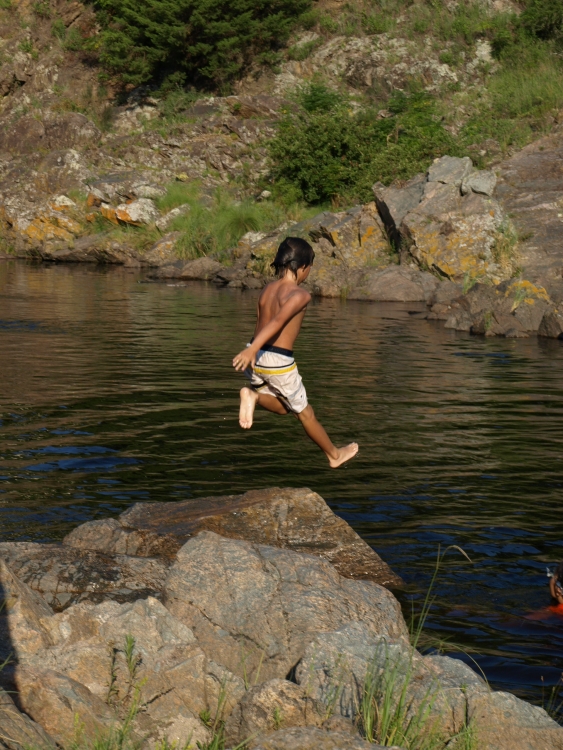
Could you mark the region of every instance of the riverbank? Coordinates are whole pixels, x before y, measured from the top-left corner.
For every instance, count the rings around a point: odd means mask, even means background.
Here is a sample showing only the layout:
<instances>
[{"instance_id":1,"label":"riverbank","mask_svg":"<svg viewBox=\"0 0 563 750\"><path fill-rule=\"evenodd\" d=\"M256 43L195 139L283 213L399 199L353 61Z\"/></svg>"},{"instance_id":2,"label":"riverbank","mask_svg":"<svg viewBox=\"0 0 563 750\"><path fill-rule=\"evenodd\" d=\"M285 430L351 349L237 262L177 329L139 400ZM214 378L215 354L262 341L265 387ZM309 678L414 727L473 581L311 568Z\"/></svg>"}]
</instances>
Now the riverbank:
<instances>
[{"instance_id":1,"label":"riverbank","mask_svg":"<svg viewBox=\"0 0 563 750\"><path fill-rule=\"evenodd\" d=\"M305 748L305 738L313 737L317 748L363 747L354 736L388 740L372 722L388 700L395 716L395 737L403 747L465 747L552 750L563 747L563 730L542 710L505 693L491 691L484 681L464 663L444 656L420 656L410 638L398 603L385 586L401 584L382 560L312 491L272 489L223 498L164 504L137 504L117 518L90 522L78 527L58 545L2 542L0 576L6 606L0 616L3 656L14 655L0 675L4 689L16 692L2 694L2 715L9 718L11 738L0 740L11 750L22 742L43 748L51 745L74 746L77 730L83 737L109 733L131 713L131 734L148 747L165 742L208 744L220 732L226 747L248 740L248 747ZM310 727L297 743L291 727Z\"/></svg>"},{"instance_id":2,"label":"riverbank","mask_svg":"<svg viewBox=\"0 0 563 750\"><path fill-rule=\"evenodd\" d=\"M228 288L259 289L273 277L270 265L280 240L289 235L302 236L313 244L316 260L306 285L313 295L382 302L421 302L427 305L429 319L443 320L447 328L484 335L524 338L533 335L555 338L563 337L563 315L558 308L563 301L562 256L563 225L557 213L563 200L563 178L559 169L561 145L559 137L549 137L528 147L492 171L475 169L469 158L440 157L427 170L401 186L374 185L374 202L343 211L326 211L296 223L286 222L270 232L246 232L235 247L187 261L179 259L181 232L168 230L179 220L203 209L188 202L162 213L154 200L142 196L159 194L170 209L166 197L184 195L179 187L172 192L127 173L88 183L88 195L82 205L62 194L53 198L39 217L22 223L19 244L4 258L19 256L54 262L108 263L147 269L148 280L180 283L190 280L207 280ZM79 233L84 221L130 225L130 233L105 231L71 239L70 230ZM202 226L215 219L212 206L203 210Z\"/></svg>"}]
</instances>

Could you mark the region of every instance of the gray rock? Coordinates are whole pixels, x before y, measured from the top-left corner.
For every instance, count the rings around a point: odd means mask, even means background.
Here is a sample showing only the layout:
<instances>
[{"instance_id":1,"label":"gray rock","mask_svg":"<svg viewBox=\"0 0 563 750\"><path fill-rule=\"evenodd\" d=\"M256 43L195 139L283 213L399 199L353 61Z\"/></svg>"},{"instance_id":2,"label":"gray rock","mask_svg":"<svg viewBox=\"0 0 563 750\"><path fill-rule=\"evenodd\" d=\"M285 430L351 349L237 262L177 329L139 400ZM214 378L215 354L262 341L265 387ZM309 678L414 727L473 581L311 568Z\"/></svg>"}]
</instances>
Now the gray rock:
<instances>
[{"instance_id":1,"label":"gray rock","mask_svg":"<svg viewBox=\"0 0 563 750\"><path fill-rule=\"evenodd\" d=\"M473 172L463 179L461 186L461 191L464 195L472 191L476 193L492 196L497 182L497 178L494 172L482 170Z\"/></svg>"},{"instance_id":2,"label":"gray rock","mask_svg":"<svg viewBox=\"0 0 563 750\"><path fill-rule=\"evenodd\" d=\"M248 745L248 750L384 750L383 746L369 743L358 737L353 737L348 734L339 732L328 732L320 729L307 727L308 728L298 728L282 729L266 736L253 739ZM396 746L388 746L386 750L402 750Z\"/></svg>"},{"instance_id":3,"label":"gray rock","mask_svg":"<svg viewBox=\"0 0 563 750\"><path fill-rule=\"evenodd\" d=\"M386 226L391 226L398 227L406 214L415 209L422 199L426 180L425 174L418 174L410 180L401 188L391 187L386 187L380 183L376 183L372 189L374 193L378 210Z\"/></svg>"},{"instance_id":4,"label":"gray rock","mask_svg":"<svg viewBox=\"0 0 563 750\"><path fill-rule=\"evenodd\" d=\"M328 562L312 556L236 540L225 539L205 530L181 548L166 580L164 603L173 614L192 629L201 648L215 660L223 664L232 672L255 683L257 673L261 679L284 678L301 658L308 644L318 632L333 630L350 621L362 621L371 633L395 638L406 634L406 627L397 600L384 588L374 583L342 578Z\"/></svg>"},{"instance_id":5,"label":"gray rock","mask_svg":"<svg viewBox=\"0 0 563 750\"><path fill-rule=\"evenodd\" d=\"M0 749L5 750L22 750L22 748L37 748L37 750L55 749L55 741L44 731L42 727L17 709L10 695L0 688Z\"/></svg>"},{"instance_id":6,"label":"gray rock","mask_svg":"<svg viewBox=\"0 0 563 750\"><path fill-rule=\"evenodd\" d=\"M86 523L73 530L64 540L64 546L113 554L172 557L188 539L203 530L212 531L224 537L239 539L317 555L331 562L340 574L347 577L373 580L384 585L401 585L402 581L356 533L347 523L334 514L320 495L308 489L274 488L247 492L243 495L194 499L170 503L137 503L116 519L107 519Z\"/></svg>"},{"instance_id":7,"label":"gray rock","mask_svg":"<svg viewBox=\"0 0 563 750\"><path fill-rule=\"evenodd\" d=\"M38 653L21 656L19 668L50 670L83 686L98 700L108 701L117 708L126 705L131 693L132 680L139 688L144 709L136 720L140 735L148 735L154 739L165 736L171 741L186 743L191 734L194 742L208 740L208 733L197 717L205 710L214 716L221 701L220 694L224 687L226 695L222 710L226 718L245 692L244 682L208 658L199 647L191 630L176 618L156 599L150 597L132 603L120 604L110 601L97 605L87 603L77 604L43 622L50 643ZM126 638L133 638L134 673L133 678L124 654Z\"/></svg>"},{"instance_id":8,"label":"gray rock","mask_svg":"<svg viewBox=\"0 0 563 750\"><path fill-rule=\"evenodd\" d=\"M428 170L427 177L429 182L439 182L454 185L459 188L462 184L463 180L471 173L473 166L471 159L467 157L460 158L447 156L443 156L435 160Z\"/></svg>"},{"instance_id":9,"label":"gray rock","mask_svg":"<svg viewBox=\"0 0 563 750\"><path fill-rule=\"evenodd\" d=\"M94 737L107 734L117 718L104 701L94 695L83 685L52 670L36 669L17 665L14 674L14 685L17 692L18 704L25 713L41 726L57 743L65 748L72 748L81 734L86 737Z\"/></svg>"},{"instance_id":10,"label":"gray rock","mask_svg":"<svg viewBox=\"0 0 563 750\"><path fill-rule=\"evenodd\" d=\"M339 732L329 732L316 728L298 728L282 729L266 736L252 739L248 745L248 750L384 750L383 746L369 743L358 737L353 737L348 734ZM391 747L387 746L386 750L402 750L396 746Z\"/></svg>"},{"instance_id":11,"label":"gray rock","mask_svg":"<svg viewBox=\"0 0 563 750\"><path fill-rule=\"evenodd\" d=\"M225 729L227 742L236 746L251 736L263 735L280 728L299 727L320 727L327 716L323 707L310 698L302 687L283 679L273 679L249 690L235 708L228 720Z\"/></svg>"},{"instance_id":12,"label":"gray rock","mask_svg":"<svg viewBox=\"0 0 563 750\"><path fill-rule=\"evenodd\" d=\"M538 335L545 337L563 339L563 316L559 311L555 310L556 311L550 311L544 314L538 330Z\"/></svg>"},{"instance_id":13,"label":"gray rock","mask_svg":"<svg viewBox=\"0 0 563 750\"><path fill-rule=\"evenodd\" d=\"M97 602L107 599L114 599L118 601L131 601L147 595L159 596L167 573L168 564L165 560L117 555L102 554L94 551L74 549L54 544L39 544L28 542L0 542L0 559L5 561L18 578L39 594L49 605L58 610L77 602L87 600Z\"/></svg>"},{"instance_id":14,"label":"gray rock","mask_svg":"<svg viewBox=\"0 0 563 750\"><path fill-rule=\"evenodd\" d=\"M462 730L468 720L472 722L481 748L491 750L521 750L559 748L563 746L563 729L540 708L533 706L511 695L491 691L487 684L465 664L458 660L443 656L423 657L411 647L406 639L374 638L361 623L351 623L334 632L319 634L309 645L296 671L297 681L310 697L355 720L365 684L375 685L375 696L390 692L397 699L403 694L408 717L427 713L428 721L448 737Z\"/></svg>"},{"instance_id":15,"label":"gray rock","mask_svg":"<svg viewBox=\"0 0 563 750\"><path fill-rule=\"evenodd\" d=\"M408 266L397 266L393 265L382 270L372 269L364 273L359 285L348 296L352 299L366 299L376 301L403 302L426 302L431 298L439 282L437 278L433 275Z\"/></svg>"},{"instance_id":16,"label":"gray rock","mask_svg":"<svg viewBox=\"0 0 563 750\"><path fill-rule=\"evenodd\" d=\"M189 280L193 279L206 280L212 279L215 275L224 269L224 265L209 257L205 256L188 262L183 266L178 277L184 280Z\"/></svg>"},{"instance_id":17,"label":"gray rock","mask_svg":"<svg viewBox=\"0 0 563 750\"><path fill-rule=\"evenodd\" d=\"M444 280L438 284L431 299L432 304L448 304L462 295L463 290L462 285L451 281L452 280Z\"/></svg>"}]
</instances>

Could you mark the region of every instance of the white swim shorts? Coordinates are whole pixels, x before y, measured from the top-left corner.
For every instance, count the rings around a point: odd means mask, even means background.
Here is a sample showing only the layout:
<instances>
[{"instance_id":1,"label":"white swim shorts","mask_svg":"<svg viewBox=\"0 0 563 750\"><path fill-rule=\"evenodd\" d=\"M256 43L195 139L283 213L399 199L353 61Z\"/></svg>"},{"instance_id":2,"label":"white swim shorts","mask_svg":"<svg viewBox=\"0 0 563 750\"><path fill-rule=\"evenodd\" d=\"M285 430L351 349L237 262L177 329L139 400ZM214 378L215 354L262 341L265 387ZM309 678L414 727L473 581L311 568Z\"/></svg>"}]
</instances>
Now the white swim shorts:
<instances>
[{"instance_id":1,"label":"white swim shorts","mask_svg":"<svg viewBox=\"0 0 563 750\"><path fill-rule=\"evenodd\" d=\"M275 346L265 345L257 354L254 370L247 368L244 373L251 383L252 388L260 393L271 395L279 399L289 411L298 414L304 410L308 404L306 391L294 360L292 351Z\"/></svg>"}]
</instances>

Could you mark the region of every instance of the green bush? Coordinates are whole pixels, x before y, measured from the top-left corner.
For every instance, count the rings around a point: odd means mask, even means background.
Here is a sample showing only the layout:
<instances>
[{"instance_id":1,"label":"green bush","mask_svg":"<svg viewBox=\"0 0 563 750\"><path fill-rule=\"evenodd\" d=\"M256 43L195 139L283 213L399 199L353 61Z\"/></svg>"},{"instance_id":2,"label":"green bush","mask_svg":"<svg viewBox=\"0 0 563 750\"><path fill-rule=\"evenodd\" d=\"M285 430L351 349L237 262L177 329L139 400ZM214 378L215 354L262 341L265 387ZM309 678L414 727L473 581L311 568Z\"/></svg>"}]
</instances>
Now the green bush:
<instances>
[{"instance_id":1,"label":"green bush","mask_svg":"<svg viewBox=\"0 0 563 750\"><path fill-rule=\"evenodd\" d=\"M299 17L311 7L311 0L98 0L98 18L102 25L100 60L107 70L126 85L137 85L176 74L178 82L191 82L206 87L225 89L252 63L261 60L284 45Z\"/></svg>"},{"instance_id":2,"label":"green bush","mask_svg":"<svg viewBox=\"0 0 563 750\"><path fill-rule=\"evenodd\" d=\"M326 202L339 196L348 202L372 200L371 185L377 181L389 183L395 179L405 179L427 168L432 159L446 153L456 156L461 150L452 137L441 125L434 100L425 93L405 94L395 93L387 103L392 117L380 119L374 111L353 112L342 98L331 108L319 108L288 115L281 121L277 136L270 142L270 154L272 161L272 176L280 192L294 191L293 195L310 203ZM311 95L311 89L304 96Z\"/></svg>"},{"instance_id":3,"label":"green bush","mask_svg":"<svg viewBox=\"0 0 563 750\"><path fill-rule=\"evenodd\" d=\"M520 20L522 25L528 32L541 39L554 39L561 40L563 37L563 0L529 0L524 11L521 16Z\"/></svg>"}]
</instances>

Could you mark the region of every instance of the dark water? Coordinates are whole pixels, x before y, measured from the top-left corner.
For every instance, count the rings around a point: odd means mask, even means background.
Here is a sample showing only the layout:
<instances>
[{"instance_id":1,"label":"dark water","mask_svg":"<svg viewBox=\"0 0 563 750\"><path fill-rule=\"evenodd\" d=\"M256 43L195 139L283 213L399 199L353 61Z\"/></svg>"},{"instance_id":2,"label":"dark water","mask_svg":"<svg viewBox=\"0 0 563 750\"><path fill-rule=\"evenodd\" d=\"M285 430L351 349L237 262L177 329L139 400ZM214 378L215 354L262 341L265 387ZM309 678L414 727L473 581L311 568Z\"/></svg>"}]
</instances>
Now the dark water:
<instances>
[{"instance_id":1,"label":"dark water","mask_svg":"<svg viewBox=\"0 0 563 750\"><path fill-rule=\"evenodd\" d=\"M57 540L80 522L119 513L131 503L237 492L267 486L309 486L323 495L410 585L402 597L406 613L428 585L439 546L460 545L472 559L470 564L455 550L448 552L440 572L427 632L438 639L448 639L447 653L468 650L494 686L537 700L558 682L563 666L563 619L531 620L528 616L548 604L546 565L563 559L563 344L557 341L484 339L444 330L442 324L416 319L408 308L324 300L313 302L297 347L297 359L313 406L335 442L359 441L362 452L349 466L334 473L294 419L258 413L253 431L243 433L236 424L239 378L229 366L233 355L243 347L252 330L256 294L222 290L200 284L182 288L138 283L139 277L126 271L0 263L0 540Z\"/></svg>"}]
</instances>

